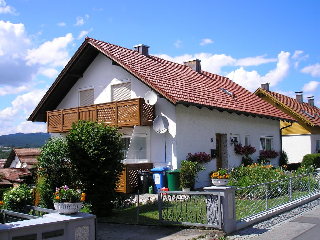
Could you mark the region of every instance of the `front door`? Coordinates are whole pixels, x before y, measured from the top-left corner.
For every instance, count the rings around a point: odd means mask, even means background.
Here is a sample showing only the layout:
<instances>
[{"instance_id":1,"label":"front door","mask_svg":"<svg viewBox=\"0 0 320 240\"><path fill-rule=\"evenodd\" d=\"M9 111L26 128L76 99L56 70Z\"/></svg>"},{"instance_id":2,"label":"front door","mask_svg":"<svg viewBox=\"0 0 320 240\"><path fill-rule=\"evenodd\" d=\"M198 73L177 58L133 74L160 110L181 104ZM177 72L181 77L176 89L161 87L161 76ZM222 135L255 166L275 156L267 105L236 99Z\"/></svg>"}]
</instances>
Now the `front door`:
<instances>
[{"instance_id":1,"label":"front door","mask_svg":"<svg viewBox=\"0 0 320 240\"><path fill-rule=\"evenodd\" d=\"M222 161L221 146L221 134L216 134L216 152L217 150L216 155L217 153L216 162L217 169L218 171L221 167L222 169Z\"/></svg>"}]
</instances>

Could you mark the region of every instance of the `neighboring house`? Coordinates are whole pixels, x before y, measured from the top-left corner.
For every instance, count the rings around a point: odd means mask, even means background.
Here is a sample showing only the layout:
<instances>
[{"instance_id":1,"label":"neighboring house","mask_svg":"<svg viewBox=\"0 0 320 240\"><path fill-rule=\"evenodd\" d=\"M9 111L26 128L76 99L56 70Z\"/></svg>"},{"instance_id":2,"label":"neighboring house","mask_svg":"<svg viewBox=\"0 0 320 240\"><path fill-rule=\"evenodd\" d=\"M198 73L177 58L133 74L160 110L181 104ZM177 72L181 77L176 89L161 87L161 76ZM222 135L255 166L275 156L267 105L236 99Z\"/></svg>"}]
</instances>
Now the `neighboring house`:
<instances>
[{"instance_id":1,"label":"neighboring house","mask_svg":"<svg viewBox=\"0 0 320 240\"><path fill-rule=\"evenodd\" d=\"M18 149L20 148L13 148L4 166L4 168L24 168L31 169L33 168L38 164L37 157L40 156L40 149L38 148L24 148Z\"/></svg>"},{"instance_id":2,"label":"neighboring house","mask_svg":"<svg viewBox=\"0 0 320 240\"><path fill-rule=\"evenodd\" d=\"M281 121L280 129L282 136L282 149L287 153L290 163L294 163L301 162L304 155L314 153L320 152L320 109L314 105L314 96L308 97L308 103L303 102L303 92L296 92L296 99L275 92L269 91L269 83L263 85L255 91L255 95L259 96L262 99L271 104L296 120L294 123L290 123Z\"/></svg>"},{"instance_id":3,"label":"neighboring house","mask_svg":"<svg viewBox=\"0 0 320 240\"><path fill-rule=\"evenodd\" d=\"M0 182L0 187L2 188L13 187L18 186L24 183L32 182L33 179L32 174L27 168L3 168L5 169L0 169L0 175L2 175Z\"/></svg>"},{"instance_id":4,"label":"neighboring house","mask_svg":"<svg viewBox=\"0 0 320 240\"><path fill-rule=\"evenodd\" d=\"M0 159L0 169L3 168L4 168L4 166L7 161L7 159Z\"/></svg>"},{"instance_id":5,"label":"neighboring house","mask_svg":"<svg viewBox=\"0 0 320 240\"><path fill-rule=\"evenodd\" d=\"M153 167L168 167L174 169L180 168L180 161L185 159L188 153L204 152L213 154L213 160L205 165L207 170L199 173L199 182L195 187L210 186L209 171L222 167L226 168L240 165L242 156L235 154L233 145L235 141L256 147L257 151L252 157L257 160L262 141L269 142L276 151L280 152L280 120L292 122L292 118L227 78L201 70L200 60L189 61L183 65L159 58L148 54L148 46L138 45L133 50L90 38L86 39L59 75L28 119L30 121L47 122L47 131L55 136L60 134L64 135L71 129L71 124L79 119L86 119L97 120L106 124L118 126L123 136L125 163L153 163ZM272 163L277 164L277 158Z\"/></svg>"}]
</instances>

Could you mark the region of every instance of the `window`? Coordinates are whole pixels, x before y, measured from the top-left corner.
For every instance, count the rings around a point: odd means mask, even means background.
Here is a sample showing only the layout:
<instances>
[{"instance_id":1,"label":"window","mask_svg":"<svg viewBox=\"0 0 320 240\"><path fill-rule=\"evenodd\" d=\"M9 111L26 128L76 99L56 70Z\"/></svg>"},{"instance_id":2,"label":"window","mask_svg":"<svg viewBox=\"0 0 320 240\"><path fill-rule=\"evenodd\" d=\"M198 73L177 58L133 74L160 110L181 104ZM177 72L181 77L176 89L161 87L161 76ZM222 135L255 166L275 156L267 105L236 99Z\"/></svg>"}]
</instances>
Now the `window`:
<instances>
[{"instance_id":1,"label":"window","mask_svg":"<svg viewBox=\"0 0 320 240\"><path fill-rule=\"evenodd\" d=\"M79 106L83 106L90 105L94 104L94 89L92 89L94 88L90 89L79 91Z\"/></svg>"},{"instance_id":2,"label":"window","mask_svg":"<svg viewBox=\"0 0 320 240\"><path fill-rule=\"evenodd\" d=\"M316 140L316 153L320 153L320 140Z\"/></svg>"},{"instance_id":3,"label":"window","mask_svg":"<svg viewBox=\"0 0 320 240\"><path fill-rule=\"evenodd\" d=\"M131 98L131 82L127 82L127 83L118 84L114 85L111 86L112 92L112 101L117 101L126 100Z\"/></svg>"},{"instance_id":4,"label":"window","mask_svg":"<svg viewBox=\"0 0 320 240\"><path fill-rule=\"evenodd\" d=\"M260 150L272 150L273 148L273 136L263 136L265 137L261 137L260 140Z\"/></svg>"},{"instance_id":5,"label":"window","mask_svg":"<svg viewBox=\"0 0 320 240\"><path fill-rule=\"evenodd\" d=\"M127 154L130 144L130 137L123 137L122 139L121 137L121 142L123 145L121 152L123 153L123 159L126 159L127 158Z\"/></svg>"},{"instance_id":6,"label":"window","mask_svg":"<svg viewBox=\"0 0 320 240\"><path fill-rule=\"evenodd\" d=\"M250 144L250 135L245 135L245 146L249 146Z\"/></svg>"}]
</instances>

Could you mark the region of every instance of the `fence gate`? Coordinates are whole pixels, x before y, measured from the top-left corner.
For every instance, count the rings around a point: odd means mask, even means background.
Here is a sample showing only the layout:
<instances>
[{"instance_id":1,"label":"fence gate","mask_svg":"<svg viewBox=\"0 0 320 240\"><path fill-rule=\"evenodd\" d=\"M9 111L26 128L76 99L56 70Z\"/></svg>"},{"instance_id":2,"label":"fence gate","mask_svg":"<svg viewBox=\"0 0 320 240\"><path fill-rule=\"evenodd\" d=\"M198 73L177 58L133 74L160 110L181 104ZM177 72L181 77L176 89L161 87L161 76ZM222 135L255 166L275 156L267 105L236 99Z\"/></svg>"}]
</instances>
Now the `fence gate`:
<instances>
[{"instance_id":1,"label":"fence gate","mask_svg":"<svg viewBox=\"0 0 320 240\"><path fill-rule=\"evenodd\" d=\"M159 213L159 219L161 223L180 224L197 226L212 227L216 228L221 229L222 225L221 203L220 192L199 192L191 191L193 192L170 191L159 191L158 195Z\"/></svg>"}]
</instances>

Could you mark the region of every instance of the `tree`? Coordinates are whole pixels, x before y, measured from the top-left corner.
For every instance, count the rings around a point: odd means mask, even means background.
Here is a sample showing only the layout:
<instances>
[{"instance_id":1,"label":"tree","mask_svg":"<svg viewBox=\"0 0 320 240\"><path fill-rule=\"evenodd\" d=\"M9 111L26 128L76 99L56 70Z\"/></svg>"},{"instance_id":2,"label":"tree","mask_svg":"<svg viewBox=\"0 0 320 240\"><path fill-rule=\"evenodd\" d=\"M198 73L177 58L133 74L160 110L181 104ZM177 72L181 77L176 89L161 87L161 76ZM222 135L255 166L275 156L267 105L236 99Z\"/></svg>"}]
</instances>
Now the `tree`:
<instances>
[{"instance_id":1,"label":"tree","mask_svg":"<svg viewBox=\"0 0 320 240\"><path fill-rule=\"evenodd\" d=\"M121 148L122 150L121 136L115 127L105 126L96 122L84 121L80 121L73 125L72 128L66 138L69 149L69 156L74 173L74 177L81 185L81 189L86 192L86 201L90 202L92 206L92 212L98 216L102 216L110 214L112 209L112 205L111 201L115 199L115 191L116 185L119 179L119 175L123 170L122 157Z\"/></svg>"},{"instance_id":2,"label":"tree","mask_svg":"<svg viewBox=\"0 0 320 240\"><path fill-rule=\"evenodd\" d=\"M41 148L40 155L38 158L38 174L37 189L40 195L40 205L44 207L53 208L53 203L52 198L56 188L63 185L67 185L73 187L76 182L74 181L72 171L72 166L70 161L68 158L69 153L67 143L64 137L55 137L49 139L43 147Z\"/></svg>"}]
</instances>

